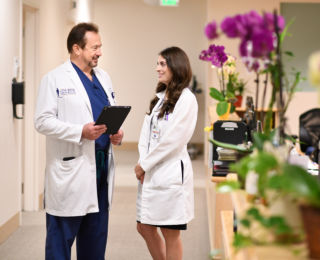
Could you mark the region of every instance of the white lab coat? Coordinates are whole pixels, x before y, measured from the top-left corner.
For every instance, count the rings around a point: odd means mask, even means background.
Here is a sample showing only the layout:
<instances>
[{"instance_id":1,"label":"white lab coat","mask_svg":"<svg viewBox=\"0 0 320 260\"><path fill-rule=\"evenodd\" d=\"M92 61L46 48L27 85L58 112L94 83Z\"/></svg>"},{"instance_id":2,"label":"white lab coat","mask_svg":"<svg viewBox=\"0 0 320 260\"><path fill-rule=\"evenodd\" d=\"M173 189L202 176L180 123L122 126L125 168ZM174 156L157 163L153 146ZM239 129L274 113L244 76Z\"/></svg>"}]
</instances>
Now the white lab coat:
<instances>
[{"instance_id":1,"label":"white lab coat","mask_svg":"<svg viewBox=\"0 0 320 260\"><path fill-rule=\"evenodd\" d=\"M93 140L81 139L82 129L85 124L93 121L93 116L90 101L85 89L76 71L69 60L44 76L40 84L34 121L36 130L40 133L46 135L46 159L45 182L45 190L44 195L46 212L52 215L59 216L80 216L99 211L98 204L96 182L95 141ZM115 104L112 93L113 92L110 78L108 74L99 68L94 68L94 72L105 91L111 105ZM112 145L110 145L108 154L109 158L108 185L108 197L109 205L111 205L114 181L114 163L113 158ZM61 160L65 157L74 157L76 158L68 161Z\"/></svg>"},{"instance_id":2,"label":"white lab coat","mask_svg":"<svg viewBox=\"0 0 320 260\"><path fill-rule=\"evenodd\" d=\"M182 93L176 104L173 112L161 119L157 117L164 99L165 92L156 94L160 98L150 115L146 115L144 121L141 132L139 142L139 162L141 166L145 171L145 175L143 185L138 184L137 207L137 220L144 224L159 225L175 225L188 223L194 216L193 170L190 158L187 151L187 144L191 138L196 124L198 107L194 94L186 87Z\"/></svg>"}]
</instances>

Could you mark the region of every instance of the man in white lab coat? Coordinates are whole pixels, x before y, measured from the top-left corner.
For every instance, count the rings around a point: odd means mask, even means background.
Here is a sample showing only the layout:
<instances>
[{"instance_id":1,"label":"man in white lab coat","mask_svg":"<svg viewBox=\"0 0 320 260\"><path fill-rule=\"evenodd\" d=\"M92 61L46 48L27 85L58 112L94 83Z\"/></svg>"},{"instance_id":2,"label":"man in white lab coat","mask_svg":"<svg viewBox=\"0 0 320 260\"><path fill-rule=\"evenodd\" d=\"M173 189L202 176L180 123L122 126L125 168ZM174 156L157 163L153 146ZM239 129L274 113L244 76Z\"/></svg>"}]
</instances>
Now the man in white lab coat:
<instances>
[{"instance_id":1,"label":"man in white lab coat","mask_svg":"<svg viewBox=\"0 0 320 260\"><path fill-rule=\"evenodd\" d=\"M46 153L45 200L47 234L46 241L46 259L71 259L71 247L76 237L77 241L77 259L104 259L107 240L109 208L111 203L114 180L114 167L112 145L119 145L123 137L123 131L119 130L117 134L111 136L104 134L107 129L105 125L94 125L103 107L115 104L113 89L109 75L101 69L97 68L98 60L101 55L101 41L96 24L82 23L72 28L68 36L67 45L70 56L69 60L44 76L40 84L35 117L35 129L46 136Z\"/></svg>"}]
</instances>

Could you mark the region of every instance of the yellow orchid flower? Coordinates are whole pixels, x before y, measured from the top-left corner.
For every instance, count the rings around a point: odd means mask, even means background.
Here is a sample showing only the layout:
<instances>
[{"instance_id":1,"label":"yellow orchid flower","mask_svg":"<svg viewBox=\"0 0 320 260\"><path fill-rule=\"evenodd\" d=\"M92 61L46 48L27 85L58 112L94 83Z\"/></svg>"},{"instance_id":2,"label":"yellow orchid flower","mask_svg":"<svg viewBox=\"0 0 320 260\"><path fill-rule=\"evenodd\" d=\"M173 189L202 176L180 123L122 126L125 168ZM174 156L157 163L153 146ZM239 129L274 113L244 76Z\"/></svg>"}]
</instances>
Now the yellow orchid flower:
<instances>
[{"instance_id":1,"label":"yellow orchid flower","mask_svg":"<svg viewBox=\"0 0 320 260\"><path fill-rule=\"evenodd\" d=\"M206 126L204 129L205 132L209 132L213 130L213 125L209 126Z\"/></svg>"}]
</instances>

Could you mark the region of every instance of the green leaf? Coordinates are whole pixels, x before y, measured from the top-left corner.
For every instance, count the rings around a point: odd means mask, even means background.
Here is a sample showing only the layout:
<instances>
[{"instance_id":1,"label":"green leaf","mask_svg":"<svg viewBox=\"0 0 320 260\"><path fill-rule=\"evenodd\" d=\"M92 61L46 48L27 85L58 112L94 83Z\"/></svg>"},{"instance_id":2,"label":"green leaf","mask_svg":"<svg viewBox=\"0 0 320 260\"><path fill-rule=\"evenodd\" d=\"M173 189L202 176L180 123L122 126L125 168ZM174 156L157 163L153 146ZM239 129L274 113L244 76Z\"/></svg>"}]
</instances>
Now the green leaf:
<instances>
[{"instance_id":1,"label":"green leaf","mask_svg":"<svg viewBox=\"0 0 320 260\"><path fill-rule=\"evenodd\" d=\"M253 141L255 142L253 142L255 146L258 150L262 151L263 149L264 142L269 141L270 141L270 134L268 135L263 133L255 132L253 135Z\"/></svg>"},{"instance_id":2,"label":"green leaf","mask_svg":"<svg viewBox=\"0 0 320 260\"><path fill-rule=\"evenodd\" d=\"M275 232L277 235L288 234L293 230L287 225L280 225L276 227L275 228Z\"/></svg>"},{"instance_id":3,"label":"green leaf","mask_svg":"<svg viewBox=\"0 0 320 260\"><path fill-rule=\"evenodd\" d=\"M273 177L272 175L268 181L268 183L267 187L269 187L271 189L279 190L284 188L285 184L285 177L282 175L274 175Z\"/></svg>"},{"instance_id":4,"label":"green leaf","mask_svg":"<svg viewBox=\"0 0 320 260\"><path fill-rule=\"evenodd\" d=\"M284 225L285 223L285 221L283 217L277 216L271 216L270 218L270 222L271 226L277 226Z\"/></svg>"},{"instance_id":5,"label":"green leaf","mask_svg":"<svg viewBox=\"0 0 320 260\"><path fill-rule=\"evenodd\" d=\"M273 122L273 117L272 119L273 113L271 108L270 110L270 106L272 109L273 103L274 105L274 101L273 98L270 102L268 111L267 112L265 116L264 123L264 132L268 134L271 131ZM275 93L275 89L273 89L274 94Z\"/></svg>"},{"instance_id":6,"label":"green leaf","mask_svg":"<svg viewBox=\"0 0 320 260\"><path fill-rule=\"evenodd\" d=\"M219 101L223 101L225 100L225 96L220 91L215 88L210 88L210 96L215 99Z\"/></svg>"},{"instance_id":7,"label":"green leaf","mask_svg":"<svg viewBox=\"0 0 320 260\"><path fill-rule=\"evenodd\" d=\"M249 228L251 225L251 223L249 219L242 219L240 220L240 224L241 224L246 227Z\"/></svg>"},{"instance_id":8,"label":"green leaf","mask_svg":"<svg viewBox=\"0 0 320 260\"><path fill-rule=\"evenodd\" d=\"M257 219L261 217L260 213L258 209L254 207L252 207L247 210L247 215L250 216L251 216L255 219Z\"/></svg>"},{"instance_id":9,"label":"green leaf","mask_svg":"<svg viewBox=\"0 0 320 260\"><path fill-rule=\"evenodd\" d=\"M291 20L288 22L280 35L280 42L281 44L286 36L290 36L290 34L288 32L289 27L293 24L294 20L293 18L292 20Z\"/></svg>"},{"instance_id":10,"label":"green leaf","mask_svg":"<svg viewBox=\"0 0 320 260\"><path fill-rule=\"evenodd\" d=\"M247 247L253 244L251 238L247 236L245 236L239 233L235 233L233 242L233 246L238 249L241 248Z\"/></svg>"},{"instance_id":11,"label":"green leaf","mask_svg":"<svg viewBox=\"0 0 320 260\"><path fill-rule=\"evenodd\" d=\"M298 198L303 197L312 204L320 206L320 182L317 177L310 174L304 169L297 165L293 165L285 164L283 168L284 176L287 177L288 187L290 189L296 194Z\"/></svg>"},{"instance_id":12,"label":"green leaf","mask_svg":"<svg viewBox=\"0 0 320 260\"><path fill-rule=\"evenodd\" d=\"M298 143L301 144L299 143L303 143L301 142L293 136L292 136L285 134L284 138L286 138L284 139L292 142L292 144Z\"/></svg>"},{"instance_id":13,"label":"green leaf","mask_svg":"<svg viewBox=\"0 0 320 260\"><path fill-rule=\"evenodd\" d=\"M231 103L230 113L233 113L235 110L235 106L232 104Z\"/></svg>"},{"instance_id":14,"label":"green leaf","mask_svg":"<svg viewBox=\"0 0 320 260\"><path fill-rule=\"evenodd\" d=\"M227 100L231 100L230 99L232 100L236 100L236 98L234 94L234 93L227 91L226 96Z\"/></svg>"},{"instance_id":15,"label":"green leaf","mask_svg":"<svg viewBox=\"0 0 320 260\"><path fill-rule=\"evenodd\" d=\"M228 105L229 103L225 101L222 101L218 103L216 109L217 114L220 116L225 115L223 114L227 113L228 109Z\"/></svg>"},{"instance_id":16,"label":"green leaf","mask_svg":"<svg viewBox=\"0 0 320 260\"><path fill-rule=\"evenodd\" d=\"M292 232L292 230L290 226L287 223L284 217L280 216L271 216L269 219L270 227L272 227L277 235L286 234L288 234Z\"/></svg>"},{"instance_id":17,"label":"green leaf","mask_svg":"<svg viewBox=\"0 0 320 260\"><path fill-rule=\"evenodd\" d=\"M289 56L291 57L295 57L294 56L293 52L289 51L285 51L284 53Z\"/></svg>"},{"instance_id":18,"label":"green leaf","mask_svg":"<svg viewBox=\"0 0 320 260\"><path fill-rule=\"evenodd\" d=\"M295 165L285 164L282 168L282 175L275 175L271 177L268 182L268 187L288 194L295 198L302 200L315 207L320 207L320 182L317 177L310 174L304 169L299 166Z\"/></svg>"},{"instance_id":19,"label":"green leaf","mask_svg":"<svg viewBox=\"0 0 320 260\"><path fill-rule=\"evenodd\" d=\"M233 83L230 76L229 75L229 80L227 84L227 94L228 92L233 93L234 92L234 88Z\"/></svg>"},{"instance_id":20,"label":"green leaf","mask_svg":"<svg viewBox=\"0 0 320 260\"><path fill-rule=\"evenodd\" d=\"M292 229L290 227L287 223L284 217L280 216L275 216L265 217L260 214L261 213L256 213L258 214L253 215L256 220L264 227L268 229L272 229L275 234L278 235L288 234L292 233Z\"/></svg>"},{"instance_id":21,"label":"green leaf","mask_svg":"<svg viewBox=\"0 0 320 260\"><path fill-rule=\"evenodd\" d=\"M239 177L243 180L245 180L247 173L251 170L250 166L250 162L253 160L251 156L247 156L243 158L235 164L233 164L230 166L230 170L238 173Z\"/></svg>"},{"instance_id":22,"label":"green leaf","mask_svg":"<svg viewBox=\"0 0 320 260\"><path fill-rule=\"evenodd\" d=\"M263 173L268 171L271 169L273 169L278 166L278 162L276 157L272 154L264 152L260 152L257 157L256 162L255 169L257 173Z\"/></svg>"},{"instance_id":23,"label":"green leaf","mask_svg":"<svg viewBox=\"0 0 320 260\"><path fill-rule=\"evenodd\" d=\"M209 141L214 144L218 146L223 148L235 150L241 152L251 152L251 150L247 148L240 146L228 143L221 142L214 139L211 139L210 137Z\"/></svg>"}]
</instances>

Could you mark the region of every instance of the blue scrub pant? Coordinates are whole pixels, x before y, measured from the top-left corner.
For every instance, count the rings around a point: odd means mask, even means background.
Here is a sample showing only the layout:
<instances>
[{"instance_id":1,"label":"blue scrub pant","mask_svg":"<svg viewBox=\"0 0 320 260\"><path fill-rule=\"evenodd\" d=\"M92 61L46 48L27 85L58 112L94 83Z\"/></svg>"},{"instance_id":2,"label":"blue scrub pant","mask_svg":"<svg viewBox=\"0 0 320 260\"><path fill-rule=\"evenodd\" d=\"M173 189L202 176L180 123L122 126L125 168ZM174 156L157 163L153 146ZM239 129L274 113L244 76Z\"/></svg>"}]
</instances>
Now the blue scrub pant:
<instances>
[{"instance_id":1,"label":"blue scrub pant","mask_svg":"<svg viewBox=\"0 0 320 260\"><path fill-rule=\"evenodd\" d=\"M99 212L95 213L90 213L84 216L68 217L62 217L46 214L46 224L47 232L45 252L45 260L71 260L71 247L76 237L77 255L77 260L104 260L108 233L108 220L109 216L108 203L107 168L108 164L106 160L102 160L106 163L99 166L97 156L97 188L99 208Z\"/></svg>"}]
</instances>

